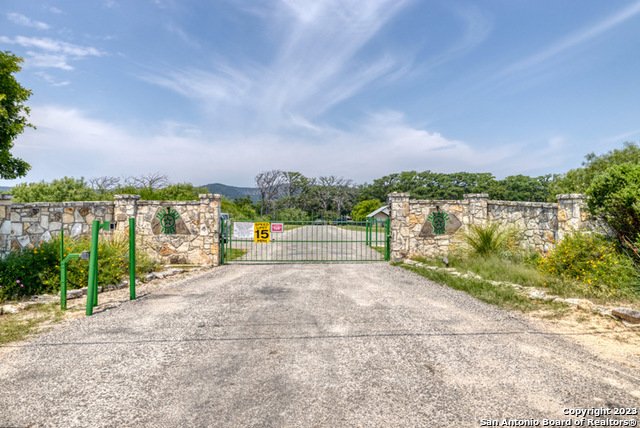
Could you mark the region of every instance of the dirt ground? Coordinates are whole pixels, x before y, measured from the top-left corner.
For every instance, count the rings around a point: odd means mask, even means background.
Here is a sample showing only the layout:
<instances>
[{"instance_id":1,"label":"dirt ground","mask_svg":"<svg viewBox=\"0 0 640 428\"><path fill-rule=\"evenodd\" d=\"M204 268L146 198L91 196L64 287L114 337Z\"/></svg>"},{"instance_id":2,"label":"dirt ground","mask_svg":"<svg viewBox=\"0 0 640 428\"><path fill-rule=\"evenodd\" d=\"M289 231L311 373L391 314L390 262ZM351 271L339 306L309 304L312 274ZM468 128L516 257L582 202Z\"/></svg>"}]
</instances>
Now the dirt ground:
<instances>
[{"instance_id":1,"label":"dirt ground","mask_svg":"<svg viewBox=\"0 0 640 428\"><path fill-rule=\"evenodd\" d=\"M606 360L616 362L628 367L638 369L640 368L640 324L636 326L626 325L621 321L610 317L592 313L582 309L574 308L569 308L561 316L545 311L539 311L527 314L527 318L543 331L561 335L570 340L581 345L591 353Z\"/></svg>"}]
</instances>

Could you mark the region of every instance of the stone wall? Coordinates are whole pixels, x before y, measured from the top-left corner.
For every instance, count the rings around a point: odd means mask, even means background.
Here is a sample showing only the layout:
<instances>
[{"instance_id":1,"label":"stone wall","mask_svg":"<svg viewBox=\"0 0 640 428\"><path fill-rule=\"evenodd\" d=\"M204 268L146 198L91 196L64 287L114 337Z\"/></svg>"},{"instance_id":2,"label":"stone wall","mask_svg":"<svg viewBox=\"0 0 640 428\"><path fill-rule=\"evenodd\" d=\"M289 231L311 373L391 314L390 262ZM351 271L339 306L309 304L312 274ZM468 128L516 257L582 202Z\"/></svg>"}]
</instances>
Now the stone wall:
<instances>
[{"instance_id":1,"label":"stone wall","mask_svg":"<svg viewBox=\"0 0 640 428\"><path fill-rule=\"evenodd\" d=\"M2 194L0 198L0 250L22 249L38 245L42 241L48 241L55 235L59 235L61 230L64 230L66 236L76 237L85 234L89 234L93 220L109 221L113 220L114 207L112 202L84 202L11 204L12 196Z\"/></svg>"},{"instance_id":2,"label":"stone wall","mask_svg":"<svg viewBox=\"0 0 640 428\"><path fill-rule=\"evenodd\" d=\"M558 204L554 203L526 202L498 201L487 201L487 221L510 225L521 231L522 242L524 246L542 253L546 253L552 249L557 235L558 223Z\"/></svg>"},{"instance_id":3,"label":"stone wall","mask_svg":"<svg viewBox=\"0 0 640 428\"><path fill-rule=\"evenodd\" d=\"M481 225L493 222L513 226L521 232L523 245L534 251L545 253L553 248L555 241L560 240L569 232L584 227L589 218L585 202L585 196L580 194L558 195L558 203L496 201L488 200L488 194L466 194L463 200L410 200L408 193L391 193L388 198L391 214L391 259L398 260L416 256L428 257L443 256L464 246L464 234L469 231L470 225Z\"/></svg>"},{"instance_id":4,"label":"stone wall","mask_svg":"<svg viewBox=\"0 0 640 428\"><path fill-rule=\"evenodd\" d=\"M41 241L47 241L64 230L66 236L89 235L93 220L115 222L115 231L103 231L102 236L120 232L128 233L128 218L136 218L136 244L138 248L145 251L152 257L166 264L172 263L187 264L218 264L219 258L218 237L220 225L220 195L202 194L199 201L140 201L138 195L116 195L114 202L79 202L11 204L11 195L0 195L0 252L37 246Z\"/></svg>"}]
</instances>

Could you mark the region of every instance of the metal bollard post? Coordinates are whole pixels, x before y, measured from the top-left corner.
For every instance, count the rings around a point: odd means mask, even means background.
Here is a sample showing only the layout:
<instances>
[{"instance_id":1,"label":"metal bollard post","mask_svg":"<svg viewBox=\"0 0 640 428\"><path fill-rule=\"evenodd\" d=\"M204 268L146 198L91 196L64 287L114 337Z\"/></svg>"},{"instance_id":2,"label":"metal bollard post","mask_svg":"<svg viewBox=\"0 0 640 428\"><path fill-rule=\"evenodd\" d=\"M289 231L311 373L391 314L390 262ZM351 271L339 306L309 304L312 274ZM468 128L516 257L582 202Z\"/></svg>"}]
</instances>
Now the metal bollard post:
<instances>
[{"instance_id":1,"label":"metal bollard post","mask_svg":"<svg viewBox=\"0 0 640 428\"><path fill-rule=\"evenodd\" d=\"M129 283L130 287L130 300L136 300L135 283L135 222L135 218L130 218L129 221L129 273L130 279Z\"/></svg>"}]
</instances>

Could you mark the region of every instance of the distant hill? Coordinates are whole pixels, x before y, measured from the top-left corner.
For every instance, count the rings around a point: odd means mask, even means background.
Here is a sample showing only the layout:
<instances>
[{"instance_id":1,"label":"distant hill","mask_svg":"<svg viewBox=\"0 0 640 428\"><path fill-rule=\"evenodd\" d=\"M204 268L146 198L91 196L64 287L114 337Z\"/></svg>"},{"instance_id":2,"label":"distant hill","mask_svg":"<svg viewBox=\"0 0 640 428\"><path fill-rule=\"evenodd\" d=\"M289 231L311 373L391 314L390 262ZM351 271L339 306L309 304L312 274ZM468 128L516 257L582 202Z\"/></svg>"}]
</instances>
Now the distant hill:
<instances>
[{"instance_id":1,"label":"distant hill","mask_svg":"<svg viewBox=\"0 0 640 428\"><path fill-rule=\"evenodd\" d=\"M10 190L11 188L12 187L0 186L0 192L6 192Z\"/></svg>"},{"instance_id":2,"label":"distant hill","mask_svg":"<svg viewBox=\"0 0 640 428\"><path fill-rule=\"evenodd\" d=\"M211 184L207 184L202 186L207 188L211 193L216 193L220 194L224 196L228 199L232 201L237 198L242 198L249 195L254 202L260 200L259 192L257 188L242 187L231 186L219 183L215 183Z\"/></svg>"}]
</instances>

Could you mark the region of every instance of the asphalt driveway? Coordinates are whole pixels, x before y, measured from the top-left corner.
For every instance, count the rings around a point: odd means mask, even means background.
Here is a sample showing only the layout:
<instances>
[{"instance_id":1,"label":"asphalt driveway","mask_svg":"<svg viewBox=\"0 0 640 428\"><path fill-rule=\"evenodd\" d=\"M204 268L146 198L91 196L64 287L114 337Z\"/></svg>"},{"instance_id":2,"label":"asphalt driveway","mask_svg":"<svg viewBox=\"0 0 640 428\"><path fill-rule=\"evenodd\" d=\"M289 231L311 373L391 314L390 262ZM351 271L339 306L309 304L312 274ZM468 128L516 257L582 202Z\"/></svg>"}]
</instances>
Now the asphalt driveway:
<instances>
[{"instance_id":1,"label":"asphalt driveway","mask_svg":"<svg viewBox=\"0 0 640 428\"><path fill-rule=\"evenodd\" d=\"M165 286L155 293L81 319L7 350L0 359L0 426L113 427L219 426L224 427L413 427L478 427L502 418L535 421L568 419L571 410L597 408L640 408L640 372L597 359L563 337L538 332L522 318L481 303L463 293L443 287L407 271L382 263L228 265ZM588 416L598 422L610 417L638 422L640 416Z\"/></svg>"}]
</instances>

